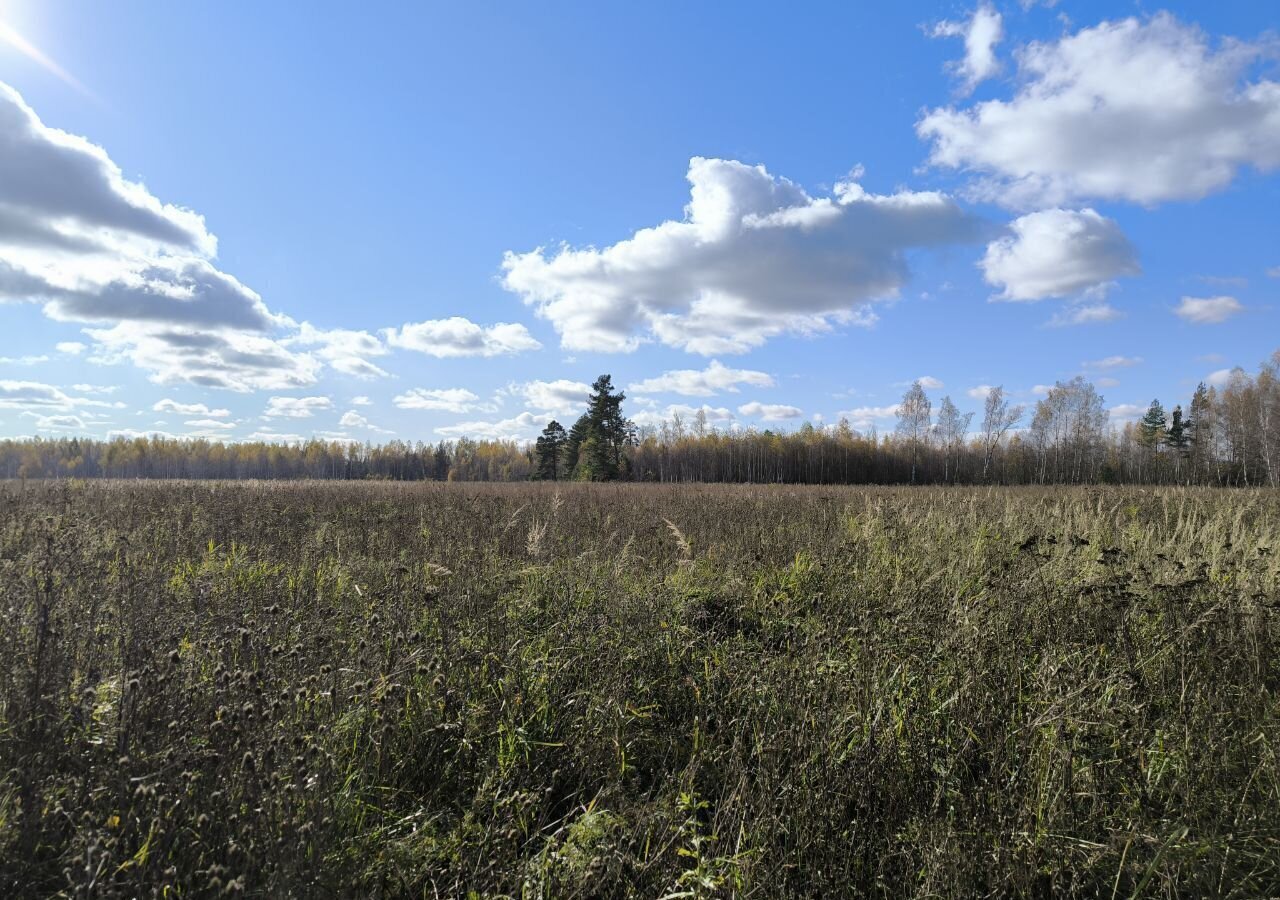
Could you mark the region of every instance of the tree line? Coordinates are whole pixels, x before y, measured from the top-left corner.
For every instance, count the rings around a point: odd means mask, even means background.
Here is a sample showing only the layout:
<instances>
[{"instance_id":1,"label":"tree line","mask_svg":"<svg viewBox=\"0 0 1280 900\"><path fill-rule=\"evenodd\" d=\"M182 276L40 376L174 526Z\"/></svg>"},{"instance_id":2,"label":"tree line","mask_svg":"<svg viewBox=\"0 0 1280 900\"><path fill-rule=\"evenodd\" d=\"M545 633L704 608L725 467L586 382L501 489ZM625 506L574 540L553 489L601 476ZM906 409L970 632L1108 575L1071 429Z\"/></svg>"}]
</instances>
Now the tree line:
<instances>
[{"instance_id":1,"label":"tree line","mask_svg":"<svg viewBox=\"0 0 1280 900\"><path fill-rule=\"evenodd\" d=\"M482 481L589 480L764 482L831 484L1079 484L1106 483L1280 486L1280 354L1278 350L1254 375L1237 368L1221 386L1198 385L1186 407L1154 400L1140 420L1114 424L1096 387L1081 376L1057 383L1030 408L1016 402L999 386L987 393L980 415L962 411L946 396L935 407L918 381L908 388L897 408L895 427L882 434L875 428L858 431L845 420L829 426L804 425L795 430L716 430L702 415L639 428L622 414L623 395L606 374L595 381L584 411L568 429L552 420L534 443L463 439L435 443L394 441L379 445L313 440L286 445L260 442L228 443L154 436L105 440L78 438L0 440L0 477L11 478L361 479Z\"/></svg>"}]
</instances>

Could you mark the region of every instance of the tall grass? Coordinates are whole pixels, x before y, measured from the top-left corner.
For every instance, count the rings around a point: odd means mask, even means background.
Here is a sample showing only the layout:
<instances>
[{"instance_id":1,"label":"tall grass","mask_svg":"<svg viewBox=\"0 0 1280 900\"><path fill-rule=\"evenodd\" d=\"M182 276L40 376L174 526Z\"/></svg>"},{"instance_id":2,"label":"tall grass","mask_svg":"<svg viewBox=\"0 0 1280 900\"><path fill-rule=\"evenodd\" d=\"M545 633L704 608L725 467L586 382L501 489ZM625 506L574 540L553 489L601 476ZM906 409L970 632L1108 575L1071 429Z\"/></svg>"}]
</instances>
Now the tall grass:
<instances>
[{"instance_id":1,"label":"tall grass","mask_svg":"<svg viewBox=\"0 0 1280 900\"><path fill-rule=\"evenodd\" d=\"M874 489L690 486L522 486L61 483L0 488L0 896L372 896L649 897L1264 896L1280 894L1280 496L1188 489Z\"/></svg>"}]
</instances>

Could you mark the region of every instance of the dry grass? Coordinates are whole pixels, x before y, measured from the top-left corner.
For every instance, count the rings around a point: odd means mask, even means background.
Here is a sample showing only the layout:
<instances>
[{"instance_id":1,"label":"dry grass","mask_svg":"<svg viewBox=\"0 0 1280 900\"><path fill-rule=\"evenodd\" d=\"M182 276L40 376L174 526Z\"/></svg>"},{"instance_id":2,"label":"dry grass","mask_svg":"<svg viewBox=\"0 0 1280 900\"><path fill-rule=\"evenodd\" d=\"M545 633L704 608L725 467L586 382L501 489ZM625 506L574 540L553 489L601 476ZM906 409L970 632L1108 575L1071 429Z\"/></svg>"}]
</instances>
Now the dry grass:
<instances>
[{"instance_id":1,"label":"dry grass","mask_svg":"<svg viewBox=\"0 0 1280 900\"><path fill-rule=\"evenodd\" d=\"M1280 894L1280 656L1280 496L1181 489L867 489L748 487L32 483L0 489L0 891L3 896L685 896L1264 896Z\"/></svg>"}]
</instances>

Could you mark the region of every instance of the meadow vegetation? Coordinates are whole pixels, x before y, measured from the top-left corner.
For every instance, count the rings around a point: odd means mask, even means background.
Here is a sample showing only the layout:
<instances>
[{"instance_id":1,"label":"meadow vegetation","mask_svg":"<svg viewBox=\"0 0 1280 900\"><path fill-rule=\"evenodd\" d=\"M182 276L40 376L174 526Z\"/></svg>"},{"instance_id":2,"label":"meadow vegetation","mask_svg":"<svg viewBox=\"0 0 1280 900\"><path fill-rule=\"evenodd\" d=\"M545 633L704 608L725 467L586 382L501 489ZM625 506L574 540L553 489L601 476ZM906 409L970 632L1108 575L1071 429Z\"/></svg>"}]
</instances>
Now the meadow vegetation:
<instances>
[{"instance_id":1,"label":"meadow vegetation","mask_svg":"<svg viewBox=\"0 0 1280 900\"><path fill-rule=\"evenodd\" d=\"M1280 889L1280 494L1195 488L874 488L550 484L500 485L56 481L0 486L0 895L90 897L326 896L633 897L1275 896Z\"/></svg>"}]
</instances>

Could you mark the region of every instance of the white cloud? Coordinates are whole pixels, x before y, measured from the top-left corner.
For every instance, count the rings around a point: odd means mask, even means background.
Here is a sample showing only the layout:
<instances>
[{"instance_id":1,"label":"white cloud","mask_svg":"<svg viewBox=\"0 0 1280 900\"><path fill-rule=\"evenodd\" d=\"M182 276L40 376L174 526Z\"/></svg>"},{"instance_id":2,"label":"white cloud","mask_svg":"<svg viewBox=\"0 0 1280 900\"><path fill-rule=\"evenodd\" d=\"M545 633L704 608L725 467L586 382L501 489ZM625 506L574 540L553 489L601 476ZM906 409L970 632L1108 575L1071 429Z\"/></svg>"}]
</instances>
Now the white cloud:
<instances>
[{"instance_id":1,"label":"white cloud","mask_svg":"<svg viewBox=\"0 0 1280 900\"><path fill-rule=\"evenodd\" d=\"M274 396L269 398L267 406L263 414L263 418L311 418L315 412L331 409L333 405L332 400L326 396L294 397Z\"/></svg>"},{"instance_id":2,"label":"white cloud","mask_svg":"<svg viewBox=\"0 0 1280 900\"><path fill-rule=\"evenodd\" d=\"M351 405L360 406L367 406L372 404L372 400L367 396L362 395L351 398Z\"/></svg>"},{"instance_id":3,"label":"white cloud","mask_svg":"<svg viewBox=\"0 0 1280 900\"><path fill-rule=\"evenodd\" d=\"M137 430L129 428L122 428L107 431L107 439L110 440L118 438L131 439L153 437L157 437L171 439L178 439L184 436L156 429L146 430Z\"/></svg>"},{"instance_id":4,"label":"white cloud","mask_svg":"<svg viewBox=\"0 0 1280 900\"><path fill-rule=\"evenodd\" d=\"M774 379L766 372L744 369L734 369L724 365L717 360L712 360L705 370L687 369L667 371L656 377L631 384L626 389L628 393L644 394L649 393L674 393L686 396L703 397L713 396L723 391L737 393L740 385L768 388L774 386Z\"/></svg>"},{"instance_id":5,"label":"white cloud","mask_svg":"<svg viewBox=\"0 0 1280 900\"><path fill-rule=\"evenodd\" d=\"M645 410L633 416L631 421L640 426L658 426L664 423L674 423L678 417L683 427L689 428L701 412L710 426L732 423L735 415L726 407L712 407L706 404L697 407L681 404L670 404L660 411L655 409Z\"/></svg>"},{"instance_id":6,"label":"white cloud","mask_svg":"<svg viewBox=\"0 0 1280 900\"><path fill-rule=\"evenodd\" d=\"M1120 381L1111 377L1100 377L1093 380L1096 387L1105 388L1111 388L1119 385Z\"/></svg>"},{"instance_id":7,"label":"white cloud","mask_svg":"<svg viewBox=\"0 0 1280 900\"><path fill-rule=\"evenodd\" d=\"M1138 417L1145 414L1147 408L1134 404L1119 404L1108 409L1108 414L1112 420L1131 419Z\"/></svg>"},{"instance_id":8,"label":"white cloud","mask_svg":"<svg viewBox=\"0 0 1280 900\"><path fill-rule=\"evenodd\" d=\"M1085 369L1107 370L1119 368L1129 368L1140 364L1144 361L1142 357L1135 356L1114 355L1098 360L1086 361L1082 364Z\"/></svg>"},{"instance_id":9,"label":"white cloud","mask_svg":"<svg viewBox=\"0 0 1280 900\"><path fill-rule=\"evenodd\" d=\"M464 388L438 389L414 388L393 398L394 405L402 409L434 410L458 413L477 411L493 412L497 407L493 404L479 402L481 397Z\"/></svg>"},{"instance_id":10,"label":"white cloud","mask_svg":"<svg viewBox=\"0 0 1280 900\"><path fill-rule=\"evenodd\" d=\"M925 375L915 379L920 383L921 387L927 390L935 390L942 389L945 385L943 381L932 376Z\"/></svg>"},{"instance_id":11,"label":"white cloud","mask_svg":"<svg viewBox=\"0 0 1280 900\"><path fill-rule=\"evenodd\" d=\"M905 251L978 239L979 223L945 195L928 192L873 195L851 182L838 183L834 197L813 198L793 182L737 161L694 157L687 171L692 193L684 219L646 228L605 249L561 247L555 252L506 253L503 284L554 325L565 349L626 353L651 340L705 355L743 352L783 333L812 334L830 329L833 323L868 324L875 320L867 302L894 296L909 276Z\"/></svg>"},{"instance_id":12,"label":"white cloud","mask_svg":"<svg viewBox=\"0 0 1280 900\"><path fill-rule=\"evenodd\" d=\"M549 415L523 412L514 417L497 421L469 421L436 428L434 433L451 438L467 437L479 439L521 441L531 440L551 419Z\"/></svg>"},{"instance_id":13,"label":"white cloud","mask_svg":"<svg viewBox=\"0 0 1280 900\"><path fill-rule=\"evenodd\" d=\"M1053 388L1053 385L1037 384L1031 388L1031 393L1036 396L1047 396Z\"/></svg>"},{"instance_id":14,"label":"white cloud","mask_svg":"<svg viewBox=\"0 0 1280 900\"><path fill-rule=\"evenodd\" d=\"M1022 216L1009 224L1011 234L990 243L980 264L987 282L1002 289L999 299L1032 301L1102 290L1117 277L1140 274L1140 270L1133 247L1115 222L1090 209L1077 210L1049 209Z\"/></svg>"},{"instance_id":15,"label":"white cloud","mask_svg":"<svg viewBox=\"0 0 1280 900\"><path fill-rule=\"evenodd\" d=\"M123 403L114 403L69 395L56 386L37 382L9 380L0 379L0 408L67 412L79 408L121 408Z\"/></svg>"},{"instance_id":16,"label":"white cloud","mask_svg":"<svg viewBox=\"0 0 1280 900\"><path fill-rule=\"evenodd\" d=\"M32 414L35 420L35 429L42 431L60 431L75 430L82 431L86 429L86 424L80 416L74 415L58 414L45 416L45 415Z\"/></svg>"},{"instance_id":17,"label":"white cloud","mask_svg":"<svg viewBox=\"0 0 1280 900\"><path fill-rule=\"evenodd\" d=\"M963 37L965 46L965 57L950 67L963 80L965 93L971 92L977 84L999 72L1000 64L995 54L995 47L1003 38L1002 15L989 3L982 3L972 14L967 22L942 21L931 30L934 37Z\"/></svg>"},{"instance_id":18,"label":"white cloud","mask_svg":"<svg viewBox=\"0 0 1280 900\"><path fill-rule=\"evenodd\" d=\"M1224 41L1214 49L1203 32L1163 12L1148 18L1104 22L1052 41L1028 43L1018 51L1019 85L1011 99L980 102L966 109L942 108L929 111L916 126L919 136L931 142L931 163L977 173L973 196L1024 209L1094 198L1121 199L1148 205L1170 200L1198 198L1226 187L1244 165L1266 171L1280 165L1280 82L1251 77L1254 65L1272 52L1269 42Z\"/></svg>"},{"instance_id":19,"label":"white cloud","mask_svg":"<svg viewBox=\"0 0 1280 900\"><path fill-rule=\"evenodd\" d=\"M899 403L885 406L864 406L838 412L837 419L847 419L853 427L862 430L868 429L873 425L881 424L896 417L899 409Z\"/></svg>"},{"instance_id":20,"label":"white cloud","mask_svg":"<svg viewBox=\"0 0 1280 900\"><path fill-rule=\"evenodd\" d=\"M367 358L386 355L390 351L380 338L366 331L346 329L319 330L307 322L303 322L296 335L288 339L283 343L317 347L316 354L337 371L362 379L388 377L388 373Z\"/></svg>"},{"instance_id":21,"label":"white cloud","mask_svg":"<svg viewBox=\"0 0 1280 900\"><path fill-rule=\"evenodd\" d=\"M758 418L764 421L780 421L800 417L804 414L802 408L781 404L762 404L757 400L738 406L738 413L749 418Z\"/></svg>"},{"instance_id":22,"label":"white cloud","mask_svg":"<svg viewBox=\"0 0 1280 900\"><path fill-rule=\"evenodd\" d=\"M77 383L71 387L76 391L83 394L110 394L116 392L119 388L113 385L98 385L83 383Z\"/></svg>"},{"instance_id":23,"label":"white cloud","mask_svg":"<svg viewBox=\"0 0 1280 900\"><path fill-rule=\"evenodd\" d=\"M1236 298L1229 296L1219 296L1207 298L1196 298L1183 296L1179 305L1174 311L1179 317L1193 324L1218 324L1243 311L1244 307Z\"/></svg>"},{"instance_id":24,"label":"white cloud","mask_svg":"<svg viewBox=\"0 0 1280 900\"><path fill-rule=\"evenodd\" d=\"M1051 327L1067 327L1081 325L1100 324L1114 321L1122 317L1123 313L1106 302L1090 302L1070 305L1053 315L1047 324Z\"/></svg>"},{"instance_id":25,"label":"white cloud","mask_svg":"<svg viewBox=\"0 0 1280 900\"><path fill-rule=\"evenodd\" d=\"M39 302L48 318L94 326L84 330L98 345L93 362L129 362L151 373L152 380L161 383L187 382L244 391L314 383L319 363L308 355L289 353L276 337L294 326L290 318L270 311L258 294L212 264L218 244L197 213L158 201L141 183L129 181L103 149L82 138L45 125L13 89L0 83L0 229L0 302ZM86 349L78 342L62 342L60 352L77 353Z\"/></svg>"},{"instance_id":26,"label":"white cloud","mask_svg":"<svg viewBox=\"0 0 1280 900\"><path fill-rule=\"evenodd\" d=\"M198 416L214 418L227 418L230 414L229 410L221 408L213 409L202 403L195 403L189 404L181 403L170 398L166 398L157 402L151 407L154 412L169 413L186 416Z\"/></svg>"},{"instance_id":27,"label":"white cloud","mask_svg":"<svg viewBox=\"0 0 1280 900\"><path fill-rule=\"evenodd\" d=\"M1267 276L1273 278L1280 278L1280 266L1267 268L1266 272Z\"/></svg>"},{"instance_id":28,"label":"white cloud","mask_svg":"<svg viewBox=\"0 0 1280 900\"><path fill-rule=\"evenodd\" d=\"M78 355L88 348L84 343L76 341L65 341L56 343L55 348L58 352L69 355Z\"/></svg>"},{"instance_id":29,"label":"white cloud","mask_svg":"<svg viewBox=\"0 0 1280 900\"><path fill-rule=\"evenodd\" d=\"M240 331L152 327L130 322L123 322L109 329L85 329L98 345L89 361L104 364L130 363L151 373L151 381L161 384L187 383L202 387L245 392L302 388L315 384L322 363L310 353L294 353L277 340Z\"/></svg>"},{"instance_id":30,"label":"white cloud","mask_svg":"<svg viewBox=\"0 0 1280 900\"><path fill-rule=\"evenodd\" d=\"M303 442L307 439L302 435L294 433L282 433L271 430L261 430L251 433L246 440L253 441L258 441L270 443L287 443L291 444Z\"/></svg>"},{"instance_id":31,"label":"white cloud","mask_svg":"<svg viewBox=\"0 0 1280 900\"><path fill-rule=\"evenodd\" d=\"M202 419L185 420L184 425L206 430L218 429L221 430L230 430L236 427L235 423L211 418L200 418Z\"/></svg>"},{"instance_id":32,"label":"white cloud","mask_svg":"<svg viewBox=\"0 0 1280 900\"><path fill-rule=\"evenodd\" d=\"M995 387L991 385L981 384L966 390L966 395L972 399L985 401L989 394Z\"/></svg>"},{"instance_id":33,"label":"white cloud","mask_svg":"<svg viewBox=\"0 0 1280 900\"><path fill-rule=\"evenodd\" d=\"M17 365L21 366L36 365L49 361L50 357L46 355L28 355L20 357L0 357L0 365Z\"/></svg>"},{"instance_id":34,"label":"white cloud","mask_svg":"<svg viewBox=\"0 0 1280 900\"><path fill-rule=\"evenodd\" d=\"M1230 368L1222 368L1212 372L1204 379L1207 384L1214 387L1225 387L1230 381L1235 370Z\"/></svg>"},{"instance_id":35,"label":"white cloud","mask_svg":"<svg viewBox=\"0 0 1280 900\"><path fill-rule=\"evenodd\" d=\"M565 379L560 379L553 381L535 381L511 386L508 391L523 396L527 408L567 416L585 412L591 388L589 384Z\"/></svg>"},{"instance_id":36,"label":"white cloud","mask_svg":"<svg viewBox=\"0 0 1280 900\"><path fill-rule=\"evenodd\" d=\"M383 333L389 345L424 353L438 358L487 357L515 354L540 349L542 345L530 335L523 324L500 323L490 326L482 326L462 317L455 316L447 319L431 320L415 323L407 323L398 328L385 329Z\"/></svg>"},{"instance_id":37,"label":"white cloud","mask_svg":"<svg viewBox=\"0 0 1280 900\"><path fill-rule=\"evenodd\" d=\"M343 414L339 421L339 425L344 428L358 428L378 433L391 434L389 430L381 428L372 424L366 417L354 410L349 410ZM335 436L340 436L336 433L331 433Z\"/></svg>"}]
</instances>

